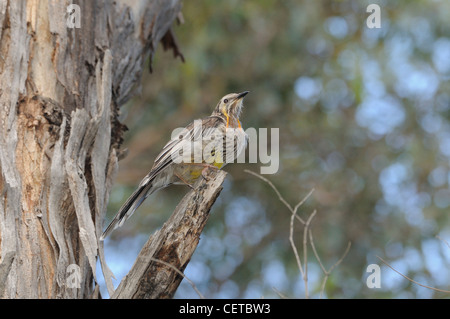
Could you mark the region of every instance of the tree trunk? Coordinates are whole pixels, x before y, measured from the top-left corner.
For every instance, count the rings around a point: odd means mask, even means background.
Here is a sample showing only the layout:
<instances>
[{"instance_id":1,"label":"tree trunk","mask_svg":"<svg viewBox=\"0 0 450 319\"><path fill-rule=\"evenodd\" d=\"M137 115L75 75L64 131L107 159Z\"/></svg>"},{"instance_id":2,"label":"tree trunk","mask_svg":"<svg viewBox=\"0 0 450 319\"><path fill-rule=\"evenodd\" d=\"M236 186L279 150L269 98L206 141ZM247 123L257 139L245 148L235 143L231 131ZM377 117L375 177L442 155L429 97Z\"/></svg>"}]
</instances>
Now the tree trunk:
<instances>
[{"instance_id":1,"label":"tree trunk","mask_svg":"<svg viewBox=\"0 0 450 319\"><path fill-rule=\"evenodd\" d=\"M119 109L132 95L142 74L144 61L153 54L159 41L165 37L165 43L174 43L170 27L182 7L178 1L119 0L113 1L90 0L80 1L67 13L70 1L28 0L0 0L0 252L0 298L77 298L98 297L95 281L100 236L108 198L117 166L119 148L122 141L124 127L118 120Z\"/></svg>"}]
</instances>

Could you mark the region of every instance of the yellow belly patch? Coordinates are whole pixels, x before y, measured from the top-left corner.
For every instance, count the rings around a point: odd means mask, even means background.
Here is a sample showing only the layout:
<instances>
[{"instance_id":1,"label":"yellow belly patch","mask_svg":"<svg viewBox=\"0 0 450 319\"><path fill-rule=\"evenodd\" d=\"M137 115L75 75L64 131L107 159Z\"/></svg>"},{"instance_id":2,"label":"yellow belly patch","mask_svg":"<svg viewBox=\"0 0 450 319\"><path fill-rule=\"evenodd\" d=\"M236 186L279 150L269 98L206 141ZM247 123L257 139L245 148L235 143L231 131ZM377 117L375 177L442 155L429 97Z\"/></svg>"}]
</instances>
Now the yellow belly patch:
<instances>
[{"instance_id":1,"label":"yellow belly patch","mask_svg":"<svg viewBox=\"0 0 450 319\"><path fill-rule=\"evenodd\" d=\"M220 169L223 165L224 163L213 162L215 163L211 164Z\"/></svg>"},{"instance_id":2,"label":"yellow belly patch","mask_svg":"<svg viewBox=\"0 0 450 319\"><path fill-rule=\"evenodd\" d=\"M202 170L201 169L199 170L191 170L190 175L192 179L197 179L201 174Z\"/></svg>"}]
</instances>

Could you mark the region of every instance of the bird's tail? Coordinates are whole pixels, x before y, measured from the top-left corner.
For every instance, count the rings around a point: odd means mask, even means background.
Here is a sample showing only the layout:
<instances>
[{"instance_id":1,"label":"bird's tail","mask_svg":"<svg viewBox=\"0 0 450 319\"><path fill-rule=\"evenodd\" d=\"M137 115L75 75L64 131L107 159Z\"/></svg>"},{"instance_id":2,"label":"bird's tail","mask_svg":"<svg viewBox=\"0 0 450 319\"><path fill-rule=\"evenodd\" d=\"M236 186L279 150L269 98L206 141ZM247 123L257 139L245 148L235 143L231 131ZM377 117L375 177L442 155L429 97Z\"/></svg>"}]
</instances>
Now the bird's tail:
<instances>
[{"instance_id":1,"label":"bird's tail","mask_svg":"<svg viewBox=\"0 0 450 319\"><path fill-rule=\"evenodd\" d=\"M103 240L111 233L117 228L123 225L125 221L129 218L142 203L153 191L152 182L148 182L138 187L122 206L114 218L103 233L100 238L100 240Z\"/></svg>"}]
</instances>

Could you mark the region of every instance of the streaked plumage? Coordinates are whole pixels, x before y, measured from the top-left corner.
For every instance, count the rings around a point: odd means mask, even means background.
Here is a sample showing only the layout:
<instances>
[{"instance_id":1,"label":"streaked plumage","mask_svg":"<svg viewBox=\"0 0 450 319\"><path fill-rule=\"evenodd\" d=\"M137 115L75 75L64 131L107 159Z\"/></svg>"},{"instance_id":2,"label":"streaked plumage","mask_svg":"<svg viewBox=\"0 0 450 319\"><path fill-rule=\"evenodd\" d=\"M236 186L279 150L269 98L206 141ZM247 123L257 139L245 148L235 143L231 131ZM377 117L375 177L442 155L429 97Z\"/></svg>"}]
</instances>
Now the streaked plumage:
<instances>
[{"instance_id":1,"label":"streaked plumage","mask_svg":"<svg viewBox=\"0 0 450 319\"><path fill-rule=\"evenodd\" d=\"M101 241L115 229L121 226L129 218L148 196L158 190L174 184L185 184L192 185L198 177L202 175L203 169L209 164L220 169L228 163L234 161L245 148L247 144L247 136L241 126L239 119L242 108L242 101L248 91L229 94L221 99L210 116L190 123L180 135L170 140L157 157L151 170L143 179L138 187L123 205L100 238ZM184 155L183 150L192 150ZM197 163L199 152L202 156Z\"/></svg>"}]
</instances>

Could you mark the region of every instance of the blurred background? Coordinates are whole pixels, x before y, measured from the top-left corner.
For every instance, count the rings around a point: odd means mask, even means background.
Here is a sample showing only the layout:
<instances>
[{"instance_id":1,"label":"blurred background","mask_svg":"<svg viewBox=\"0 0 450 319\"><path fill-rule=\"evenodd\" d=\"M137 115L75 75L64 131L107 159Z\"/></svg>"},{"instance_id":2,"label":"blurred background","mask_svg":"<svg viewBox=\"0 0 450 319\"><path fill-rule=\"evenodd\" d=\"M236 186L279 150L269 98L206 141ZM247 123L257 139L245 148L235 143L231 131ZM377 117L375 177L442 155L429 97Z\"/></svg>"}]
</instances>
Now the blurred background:
<instances>
[{"instance_id":1,"label":"blurred background","mask_svg":"<svg viewBox=\"0 0 450 319\"><path fill-rule=\"evenodd\" d=\"M448 298L449 294L423 288L408 281L382 263L378 255L402 273L424 285L450 290L450 229L450 2L445 0L425 1L385 1L213 0L215 1L183 1L184 24L173 26L185 63L160 47L152 62L153 73L146 72L139 94L122 109L121 121L129 127L123 146L129 148L129 155L122 161L108 207L108 220L112 217L150 169L157 154L170 138L172 130L211 113L220 98L227 93L249 90L242 116L243 128L280 128L280 167L276 174L266 176L292 206L314 189L312 196L299 208L298 215L305 219L316 209L317 213L311 224L315 247L325 268L329 268L340 259L350 241L351 247L343 262L329 275L323 294L323 298ZM229 173L222 192L214 206L198 247L185 273L207 298L305 298L305 289L289 239L290 213L268 184L243 170L259 171L261 163L228 165L225 170ZM179 201L190 190L183 186L173 186L149 197L129 221L106 241L106 258L117 279L116 286L128 271L149 235L167 220ZM324 275L316 258L308 245L308 274L309 296L319 299ZM381 28L368 29L366 8L373 2L381 7ZM370 263L381 266L381 288L368 288L366 283ZM199 298L194 290L184 279L176 293L175 298ZM298 247L302 246L303 227L297 222L294 239Z\"/></svg>"}]
</instances>

